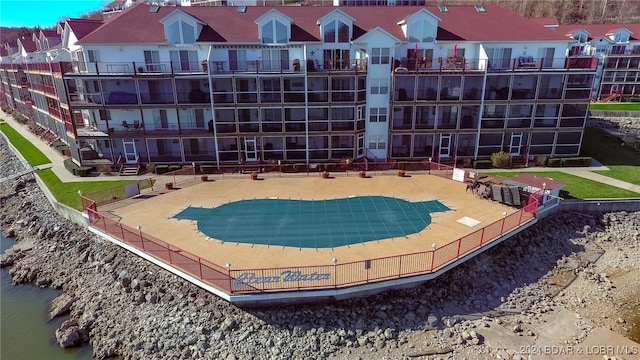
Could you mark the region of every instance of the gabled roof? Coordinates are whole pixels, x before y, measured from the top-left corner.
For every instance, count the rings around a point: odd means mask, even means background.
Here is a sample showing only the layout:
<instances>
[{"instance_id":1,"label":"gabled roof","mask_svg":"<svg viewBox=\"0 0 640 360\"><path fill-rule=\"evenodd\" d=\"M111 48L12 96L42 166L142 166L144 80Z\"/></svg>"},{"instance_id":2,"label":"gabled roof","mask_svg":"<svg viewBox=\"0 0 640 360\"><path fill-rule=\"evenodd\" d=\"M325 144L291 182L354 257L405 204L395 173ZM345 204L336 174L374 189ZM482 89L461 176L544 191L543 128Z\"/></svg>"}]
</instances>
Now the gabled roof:
<instances>
[{"instance_id":1,"label":"gabled roof","mask_svg":"<svg viewBox=\"0 0 640 360\"><path fill-rule=\"evenodd\" d=\"M580 30L586 30L589 34L589 40L596 39L603 36L607 36L616 32L619 30L626 29L632 34L629 38L630 41L636 41L640 40L640 22L635 24L593 24L563 25L559 26L557 31L568 34L572 34Z\"/></svg>"},{"instance_id":2,"label":"gabled roof","mask_svg":"<svg viewBox=\"0 0 640 360\"><path fill-rule=\"evenodd\" d=\"M426 9L442 20L439 25L437 40L442 41L566 41L567 39L559 33L544 28L532 21L493 4L487 4L484 13L478 12L475 7L470 5L448 6L448 12L441 12L437 6L393 6L389 7L367 6L340 7L340 11L355 19L353 33L355 38L377 27L402 40L406 39L399 22L422 9ZM259 43L257 26L255 20L273 8L267 7L247 7L245 12L238 12L236 7L223 6L221 7L181 7L180 10L202 21L205 25L197 41L202 42ZM127 9L79 42L83 44L96 43L166 43L163 26L159 21L177 8L170 6L160 7L159 12L149 12L149 6L141 4ZM291 35L291 42L321 41L320 31L317 21L337 8L326 6L285 6L274 8L294 20Z\"/></svg>"},{"instance_id":3,"label":"gabled roof","mask_svg":"<svg viewBox=\"0 0 640 360\"><path fill-rule=\"evenodd\" d=\"M85 19L70 19L66 22L77 38L79 40L83 38L101 26L103 22L99 20Z\"/></svg>"},{"instance_id":4,"label":"gabled roof","mask_svg":"<svg viewBox=\"0 0 640 360\"><path fill-rule=\"evenodd\" d=\"M23 49L28 53L34 52L37 51L37 47L35 42L33 40L32 36L25 36L16 40L21 44Z\"/></svg>"}]
</instances>

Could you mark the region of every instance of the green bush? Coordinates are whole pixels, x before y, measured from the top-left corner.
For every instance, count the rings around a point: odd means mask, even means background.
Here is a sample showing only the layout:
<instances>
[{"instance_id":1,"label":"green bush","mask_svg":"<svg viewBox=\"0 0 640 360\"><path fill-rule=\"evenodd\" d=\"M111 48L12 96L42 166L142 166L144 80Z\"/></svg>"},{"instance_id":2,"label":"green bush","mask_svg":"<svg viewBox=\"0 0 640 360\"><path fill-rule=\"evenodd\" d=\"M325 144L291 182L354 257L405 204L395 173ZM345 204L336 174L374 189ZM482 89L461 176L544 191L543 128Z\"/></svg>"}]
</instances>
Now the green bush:
<instances>
[{"instance_id":1,"label":"green bush","mask_svg":"<svg viewBox=\"0 0 640 360\"><path fill-rule=\"evenodd\" d=\"M79 166L74 162L73 162L72 158L68 158L63 162L66 169L73 174L77 176L84 177L89 177L93 168L92 167L84 166Z\"/></svg>"},{"instance_id":2,"label":"green bush","mask_svg":"<svg viewBox=\"0 0 640 360\"><path fill-rule=\"evenodd\" d=\"M477 160L473 161L473 168L476 169L490 169L492 166L492 161L490 160Z\"/></svg>"},{"instance_id":3,"label":"green bush","mask_svg":"<svg viewBox=\"0 0 640 360\"><path fill-rule=\"evenodd\" d=\"M592 158L590 157L573 157L569 158L562 158L561 161L562 166L567 167L587 167L591 165L591 162Z\"/></svg>"},{"instance_id":4,"label":"green bush","mask_svg":"<svg viewBox=\"0 0 640 360\"><path fill-rule=\"evenodd\" d=\"M547 161L547 166L550 167L561 167L562 165L562 159L558 158L549 158Z\"/></svg>"},{"instance_id":5,"label":"green bush","mask_svg":"<svg viewBox=\"0 0 640 360\"><path fill-rule=\"evenodd\" d=\"M168 171L171 172L176 171L181 169L183 167L180 165L169 165L168 167Z\"/></svg>"},{"instance_id":6,"label":"green bush","mask_svg":"<svg viewBox=\"0 0 640 360\"><path fill-rule=\"evenodd\" d=\"M506 168L509 166L510 156L509 154L503 151L498 152L494 153L491 156L491 162L493 167L498 168Z\"/></svg>"},{"instance_id":7,"label":"green bush","mask_svg":"<svg viewBox=\"0 0 640 360\"><path fill-rule=\"evenodd\" d=\"M156 165L155 168L156 174L163 174L169 172L169 165Z\"/></svg>"}]
</instances>

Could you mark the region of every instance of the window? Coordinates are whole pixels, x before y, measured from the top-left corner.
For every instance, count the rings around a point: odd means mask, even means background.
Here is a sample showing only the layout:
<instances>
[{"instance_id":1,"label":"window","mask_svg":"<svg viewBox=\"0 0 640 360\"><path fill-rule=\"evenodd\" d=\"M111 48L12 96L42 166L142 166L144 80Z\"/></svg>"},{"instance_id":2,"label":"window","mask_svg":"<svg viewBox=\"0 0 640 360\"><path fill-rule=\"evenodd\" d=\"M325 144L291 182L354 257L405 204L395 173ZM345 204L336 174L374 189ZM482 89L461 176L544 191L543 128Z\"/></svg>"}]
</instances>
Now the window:
<instances>
[{"instance_id":1,"label":"window","mask_svg":"<svg viewBox=\"0 0 640 360\"><path fill-rule=\"evenodd\" d=\"M489 48L486 50L489 63L489 68L509 68L511 63L511 56L512 48ZM458 48L458 52L460 51Z\"/></svg>"},{"instance_id":2,"label":"window","mask_svg":"<svg viewBox=\"0 0 640 360\"><path fill-rule=\"evenodd\" d=\"M199 69L199 64L196 50L195 51L179 50L181 51L170 51L170 56L173 68L176 71L187 71Z\"/></svg>"},{"instance_id":3,"label":"window","mask_svg":"<svg viewBox=\"0 0 640 360\"><path fill-rule=\"evenodd\" d=\"M587 41L587 34L580 32L581 33L574 34L574 39L577 40L578 43L586 43Z\"/></svg>"},{"instance_id":4,"label":"window","mask_svg":"<svg viewBox=\"0 0 640 360\"><path fill-rule=\"evenodd\" d=\"M390 49L388 48L373 48L372 50L371 63L374 64L389 64L390 62Z\"/></svg>"},{"instance_id":5,"label":"window","mask_svg":"<svg viewBox=\"0 0 640 360\"><path fill-rule=\"evenodd\" d=\"M325 43L336 43L334 42L343 43L348 43L350 38L350 29L348 25L339 20L333 20L324 26L323 34L323 38Z\"/></svg>"},{"instance_id":6,"label":"window","mask_svg":"<svg viewBox=\"0 0 640 360\"><path fill-rule=\"evenodd\" d=\"M371 108L370 111L370 116L369 118L370 122L386 122L387 120L387 108Z\"/></svg>"},{"instance_id":7,"label":"window","mask_svg":"<svg viewBox=\"0 0 640 360\"><path fill-rule=\"evenodd\" d=\"M151 72L160 72L162 67L160 63L159 56L159 51L144 51L145 64L146 66L146 71Z\"/></svg>"},{"instance_id":8,"label":"window","mask_svg":"<svg viewBox=\"0 0 640 360\"><path fill-rule=\"evenodd\" d=\"M247 54L247 50L228 50L230 70L238 70L245 71L248 69Z\"/></svg>"},{"instance_id":9,"label":"window","mask_svg":"<svg viewBox=\"0 0 640 360\"><path fill-rule=\"evenodd\" d=\"M629 35L625 32L619 32L614 35L614 42L619 43L624 43L629 41Z\"/></svg>"},{"instance_id":10,"label":"window","mask_svg":"<svg viewBox=\"0 0 640 360\"><path fill-rule=\"evenodd\" d=\"M172 23L168 26L166 35L169 44L191 44L195 43L195 28L191 25L184 21L180 20Z\"/></svg>"},{"instance_id":11,"label":"window","mask_svg":"<svg viewBox=\"0 0 640 360\"><path fill-rule=\"evenodd\" d=\"M288 37L287 26L278 21L274 20L269 22L262 26L262 43L270 44L275 43L280 43L280 44L288 42Z\"/></svg>"},{"instance_id":12,"label":"window","mask_svg":"<svg viewBox=\"0 0 640 360\"><path fill-rule=\"evenodd\" d=\"M427 21L423 20L409 24L407 28L407 38L409 42L433 42L435 33L435 27Z\"/></svg>"},{"instance_id":13,"label":"window","mask_svg":"<svg viewBox=\"0 0 640 360\"><path fill-rule=\"evenodd\" d=\"M386 135L370 135L369 138L368 148L374 150L382 150L386 149Z\"/></svg>"},{"instance_id":14,"label":"window","mask_svg":"<svg viewBox=\"0 0 640 360\"><path fill-rule=\"evenodd\" d=\"M372 79L371 80L371 94L388 94L389 90L388 79L384 78L374 78Z\"/></svg>"},{"instance_id":15,"label":"window","mask_svg":"<svg viewBox=\"0 0 640 360\"><path fill-rule=\"evenodd\" d=\"M267 70L289 70L289 55L288 50L262 50L262 69Z\"/></svg>"},{"instance_id":16,"label":"window","mask_svg":"<svg viewBox=\"0 0 640 360\"><path fill-rule=\"evenodd\" d=\"M336 70L349 69L351 64L350 63L350 51L345 49L326 49L323 51L324 65L324 70Z\"/></svg>"},{"instance_id":17,"label":"window","mask_svg":"<svg viewBox=\"0 0 640 360\"><path fill-rule=\"evenodd\" d=\"M97 50L87 50L88 62L95 63L100 62L100 58L99 51Z\"/></svg>"}]
</instances>

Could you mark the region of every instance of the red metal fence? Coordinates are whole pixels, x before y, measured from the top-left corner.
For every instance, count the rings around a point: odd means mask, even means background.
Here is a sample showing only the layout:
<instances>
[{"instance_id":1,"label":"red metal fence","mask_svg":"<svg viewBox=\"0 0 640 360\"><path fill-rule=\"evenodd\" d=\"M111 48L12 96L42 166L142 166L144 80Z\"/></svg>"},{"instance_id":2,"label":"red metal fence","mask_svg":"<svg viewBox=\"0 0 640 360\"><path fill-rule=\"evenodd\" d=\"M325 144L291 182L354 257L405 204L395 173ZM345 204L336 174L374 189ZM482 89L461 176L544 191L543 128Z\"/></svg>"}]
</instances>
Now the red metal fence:
<instances>
[{"instance_id":1,"label":"red metal fence","mask_svg":"<svg viewBox=\"0 0 640 360\"><path fill-rule=\"evenodd\" d=\"M95 201L82 195L82 203L88 214L90 225L137 249L189 274L205 283L229 293L250 293L272 291L288 291L306 289L319 289L338 288L412 276L432 273L468 254L494 241L504 234L535 218L538 202L535 197L531 197L528 204L514 213L443 246L420 252L345 263L334 262L333 264L310 266L278 268L248 269L232 269L230 264L220 266L182 249L144 233L141 228L132 228L97 212ZM432 169L443 173L433 175L443 176L452 169Z\"/></svg>"}]
</instances>

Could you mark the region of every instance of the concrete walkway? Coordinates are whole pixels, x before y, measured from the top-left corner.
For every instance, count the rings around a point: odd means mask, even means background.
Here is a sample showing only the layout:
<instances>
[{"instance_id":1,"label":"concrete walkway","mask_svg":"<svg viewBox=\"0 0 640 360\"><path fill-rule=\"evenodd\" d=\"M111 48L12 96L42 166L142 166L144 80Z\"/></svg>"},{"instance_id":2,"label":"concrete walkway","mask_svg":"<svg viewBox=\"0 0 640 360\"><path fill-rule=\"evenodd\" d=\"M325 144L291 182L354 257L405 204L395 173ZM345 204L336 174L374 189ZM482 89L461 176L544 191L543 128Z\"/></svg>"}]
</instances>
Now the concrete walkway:
<instances>
[{"instance_id":1,"label":"concrete walkway","mask_svg":"<svg viewBox=\"0 0 640 360\"><path fill-rule=\"evenodd\" d=\"M52 170L62 182L93 181L127 180L148 179L150 175L130 176L106 176L78 177L72 174L65 168L63 162L66 158L45 143L41 138L30 132L27 126L18 123L12 116L5 113L0 110L0 118L4 119L7 123L24 137L41 150L51 161L51 166ZM592 171L610 170L606 167L594 161L596 166L587 167L563 168L531 167L524 169L490 169L482 170L483 173L511 171L541 172L558 171L577 176L630 191L636 192L640 194L640 186L636 185L595 173Z\"/></svg>"},{"instance_id":2,"label":"concrete walkway","mask_svg":"<svg viewBox=\"0 0 640 360\"><path fill-rule=\"evenodd\" d=\"M29 131L28 127L18 122L10 115L0 110L0 117L15 130L40 150L51 162L50 164L38 166L42 169L50 167L56 176L63 182L94 181L116 181L127 180L148 179L150 176L101 176L79 177L74 175L66 169L63 162L67 158L51 147L43 140L36 135Z\"/></svg>"},{"instance_id":3,"label":"concrete walkway","mask_svg":"<svg viewBox=\"0 0 640 360\"><path fill-rule=\"evenodd\" d=\"M561 168L549 167L531 167L523 169L484 169L480 172L486 173L497 172L520 172L524 171L529 172L561 172L575 176L581 177L587 179L612 186L631 191L636 192L640 194L640 186L596 173L595 171L606 171L610 169L599 163L593 158L593 166L589 167L565 167Z\"/></svg>"}]
</instances>

